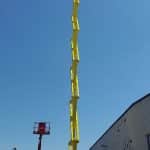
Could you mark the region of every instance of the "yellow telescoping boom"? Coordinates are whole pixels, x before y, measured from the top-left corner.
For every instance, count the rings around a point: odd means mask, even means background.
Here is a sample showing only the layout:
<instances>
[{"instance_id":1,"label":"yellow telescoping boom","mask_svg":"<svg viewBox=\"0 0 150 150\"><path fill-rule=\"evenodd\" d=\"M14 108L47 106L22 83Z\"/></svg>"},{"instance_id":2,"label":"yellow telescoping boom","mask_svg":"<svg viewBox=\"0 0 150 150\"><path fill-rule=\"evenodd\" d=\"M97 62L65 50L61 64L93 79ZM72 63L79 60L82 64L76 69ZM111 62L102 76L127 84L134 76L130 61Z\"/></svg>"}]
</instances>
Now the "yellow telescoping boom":
<instances>
[{"instance_id":1,"label":"yellow telescoping boom","mask_svg":"<svg viewBox=\"0 0 150 150\"><path fill-rule=\"evenodd\" d=\"M78 0L73 0L73 4L72 21L72 27L73 29L71 42L72 54L72 64L70 69L71 83L71 88L72 94L70 102L70 129L71 135L69 143L69 150L77 150L77 145L79 142L79 133L78 120L77 105L79 97L79 93L78 78L78 67L79 59L78 42L78 34L79 30L78 15L78 8L80 1Z\"/></svg>"}]
</instances>

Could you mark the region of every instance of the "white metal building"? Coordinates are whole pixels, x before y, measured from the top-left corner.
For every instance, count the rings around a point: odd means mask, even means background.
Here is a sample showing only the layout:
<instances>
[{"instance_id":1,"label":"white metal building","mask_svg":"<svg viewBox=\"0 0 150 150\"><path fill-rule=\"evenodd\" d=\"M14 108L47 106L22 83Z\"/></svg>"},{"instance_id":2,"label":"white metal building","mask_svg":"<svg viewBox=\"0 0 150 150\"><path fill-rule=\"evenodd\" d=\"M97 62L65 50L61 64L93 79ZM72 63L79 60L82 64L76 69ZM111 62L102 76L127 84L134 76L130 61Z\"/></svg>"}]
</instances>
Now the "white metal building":
<instances>
[{"instance_id":1,"label":"white metal building","mask_svg":"<svg viewBox=\"0 0 150 150\"><path fill-rule=\"evenodd\" d=\"M134 103L117 119L112 125L96 142L90 149L91 150L150 150L150 94L148 94Z\"/></svg>"}]
</instances>

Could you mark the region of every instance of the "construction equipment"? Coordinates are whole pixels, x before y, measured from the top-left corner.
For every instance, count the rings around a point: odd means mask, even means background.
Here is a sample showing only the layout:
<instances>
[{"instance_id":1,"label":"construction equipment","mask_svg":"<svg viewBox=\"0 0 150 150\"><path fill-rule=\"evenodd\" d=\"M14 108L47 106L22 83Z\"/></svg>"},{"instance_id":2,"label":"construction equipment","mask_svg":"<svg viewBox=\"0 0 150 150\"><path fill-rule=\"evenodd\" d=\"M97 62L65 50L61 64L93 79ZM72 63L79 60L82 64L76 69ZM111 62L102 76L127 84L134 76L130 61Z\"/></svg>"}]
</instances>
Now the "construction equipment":
<instances>
[{"instance_id":1,"label":"construction equipment","mask_svg":"<svg viewBox=\"0 0 150 150\"><path fill-rule=\"evenodd\" d=\"M38 150L41 150L41 146L42 138L43 135L49 135L50 133L50 124L47 122L35 122L33 132L33 134L38 134L39 136Z\"/></svg>"},{"instance_id":2,"label":"construction equipment","mask_svg":"<svg viewBox=\"0 0 150 150\"><path fill-rule=\"evenodd\" d=\"M78 33L80 29L79 30L78 15L78 9L80 1L78 0L73 0L73 4L72 21L72 27L73 29L71 42L72 56L72 64L70 69L71 83L71 90L72 94L70 102L70 129L71 135L70 140L68 146L69 144L69 150L77 150L77 145L79 142L79 133L78 118L77 105L79 97L79 93L78 78L78 67L79 59L78 42Z\"/></svg>"}]
</instances>

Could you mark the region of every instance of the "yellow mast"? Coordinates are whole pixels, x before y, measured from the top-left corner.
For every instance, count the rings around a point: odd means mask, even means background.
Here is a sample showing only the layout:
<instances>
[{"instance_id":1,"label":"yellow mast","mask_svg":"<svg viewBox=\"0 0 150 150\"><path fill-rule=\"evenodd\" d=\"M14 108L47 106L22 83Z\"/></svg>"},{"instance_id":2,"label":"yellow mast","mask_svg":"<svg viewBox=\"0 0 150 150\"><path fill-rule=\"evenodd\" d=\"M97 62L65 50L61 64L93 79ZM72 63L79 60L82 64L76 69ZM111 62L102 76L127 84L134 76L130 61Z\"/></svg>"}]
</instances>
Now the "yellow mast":
<instances>
[{"instance_id":1,"label":"yellow mast","mask_svg":"<svg viewBox=\"0 0 150 150\"><path fill-rule=\"evenodd\" d=\"M72 94L70 102L70 129L71 135L69 143L69 150L77 150L77 145L79 142L79 133L78 120L77 105L79 97L78 77L78 66L79 60L78 43L78 34L79 30L78 15L78 8L80 1L78 0L73 0L73 4L72 21L72 27L73 29L71 42L72 56L72 64L70 69L71 83L71 90Z\"/></svg>"}]
</instances>

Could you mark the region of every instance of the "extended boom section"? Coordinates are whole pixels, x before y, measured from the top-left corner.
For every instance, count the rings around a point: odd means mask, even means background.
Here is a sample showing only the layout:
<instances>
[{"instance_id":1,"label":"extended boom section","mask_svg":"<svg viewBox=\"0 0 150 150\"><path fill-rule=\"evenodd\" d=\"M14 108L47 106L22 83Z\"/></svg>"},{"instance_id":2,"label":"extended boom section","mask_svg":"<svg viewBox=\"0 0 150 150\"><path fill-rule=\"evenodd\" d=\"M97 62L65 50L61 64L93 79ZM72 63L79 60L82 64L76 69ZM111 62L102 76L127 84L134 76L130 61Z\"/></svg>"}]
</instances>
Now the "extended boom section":
<instances>
[{"instance_id":1,"label":"extended boom section","mask_svg":"<svg viewBox=\"0 0 150 150\"><path fill-rule=\"evenodd\" d=\"M72 94L70 102L70 126L71 138L69 142L69 150L77 150L77 145L79 141L79 131L78 120L77 105L79 97L79 93L78 78L78 67L79 59L78 42L78 33L80 29L79 30L78 15L78 9L80 1L78 0L73 0L73 4L72 21L72 27L73 29L71 42L72 54L72 64L70 69L71 83L71 88Z\"/></svg>"}]
</instances>

